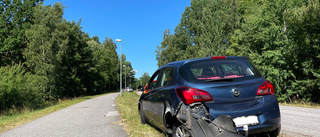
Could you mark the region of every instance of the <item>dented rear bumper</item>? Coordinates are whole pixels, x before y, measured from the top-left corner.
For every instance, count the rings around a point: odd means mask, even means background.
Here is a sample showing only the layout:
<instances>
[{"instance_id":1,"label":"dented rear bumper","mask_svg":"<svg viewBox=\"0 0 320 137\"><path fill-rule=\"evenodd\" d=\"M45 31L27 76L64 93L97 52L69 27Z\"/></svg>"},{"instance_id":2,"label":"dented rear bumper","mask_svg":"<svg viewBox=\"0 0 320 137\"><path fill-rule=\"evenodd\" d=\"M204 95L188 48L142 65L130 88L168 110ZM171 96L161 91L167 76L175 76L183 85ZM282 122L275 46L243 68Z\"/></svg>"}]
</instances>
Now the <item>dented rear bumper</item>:
<instances>
[{"instance_id":1,"label":"dented rear bumper","mask_svg":"<svg viewBox=\"0 0 320 137\"><path fill-rule=\"evenodd\" d=\"M193 136L198 136L209 137L216 136L214 137L222 136L237 137L242 136L238 130L237 130L231 117L223 115L216 118L215 117L213 121L211 121L209 112L205 105L199 102L189 105L185 105L184 103L180 103L175 115L178 121L187 127L192 135Z\"/></svg>"}]
</instances>

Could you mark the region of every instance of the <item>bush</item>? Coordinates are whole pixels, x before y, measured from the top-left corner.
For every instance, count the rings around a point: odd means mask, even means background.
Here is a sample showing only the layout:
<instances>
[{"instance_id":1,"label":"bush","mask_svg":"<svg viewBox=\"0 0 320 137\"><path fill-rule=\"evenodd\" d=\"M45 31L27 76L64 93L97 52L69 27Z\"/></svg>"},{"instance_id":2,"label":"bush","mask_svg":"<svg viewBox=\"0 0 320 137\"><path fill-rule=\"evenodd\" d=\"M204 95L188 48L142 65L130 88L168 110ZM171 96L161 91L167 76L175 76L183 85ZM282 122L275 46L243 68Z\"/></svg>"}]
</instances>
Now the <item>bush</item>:
<instances>
[{"instance_id":1,"label":"bush","mask_svg":"<svg viewBox=\"0 0 320 137\"><path fill-rule=\"evenodd\" d=\"M19 108L23 107L34 108L41 106L44 102L44 92L41 91L44 86L43 82L44 83L46 83L46 79L36 75L34 75L30 73L25 71L25 70L21 64L18 65L10 66L0 68L0 111L11 109Z\"/></svg>"}]
</instances>

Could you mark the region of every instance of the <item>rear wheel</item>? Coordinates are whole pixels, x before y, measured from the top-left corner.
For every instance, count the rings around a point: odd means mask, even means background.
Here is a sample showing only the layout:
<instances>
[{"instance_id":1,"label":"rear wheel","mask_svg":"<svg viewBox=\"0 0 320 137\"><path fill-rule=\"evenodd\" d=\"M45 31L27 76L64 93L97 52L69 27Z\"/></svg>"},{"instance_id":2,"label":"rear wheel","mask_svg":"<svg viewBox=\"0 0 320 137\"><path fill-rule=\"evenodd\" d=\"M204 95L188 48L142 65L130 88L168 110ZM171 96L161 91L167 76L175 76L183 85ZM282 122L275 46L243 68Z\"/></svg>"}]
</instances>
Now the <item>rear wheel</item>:
<instances>
[{"instance_id":1,"label":"rear wheel","mask_svg":"<svg viewBox=\"0 0 320 137\"><path fill-rule=\"evenodd\" d=\"M248 136L250 137L277 137L279 135L281 128L282 127L278 127L278 128L270 132L262 133L251 135Z\"/></svg>"},{"instance_id":2,"label":"rear wheel","mask_svg":"<svg viewBox=\"0 0 320 137\"><path fill-rule=\"evenodd\" d=\"M281 128L282 127L278 127L278 128L274 130L268 134L269 136L270 137L277 137L279 135Z\"/></svg>"},{"instance_id":3,"label":"rear wheel","mask_svg":"<svg viewBox=\"0 0 320 137\"><path fill-rule=\"evenodd\" d=\"M190 130L184 125L182 124L177 125L173 126L173 130L172 137L192 137Z\"/></svg>"},{"instance_id":4,"label":"rear wheel","mask_svg":"<svg viewBox=\"0 0 320 137\"><path fill-rule=\"evenodd\" d=\"M140 107L139 111L141 122L142 124L146 124L146 122L144 114L142 110L142 105L140 103Z\"/></svg>"}]
</instances>

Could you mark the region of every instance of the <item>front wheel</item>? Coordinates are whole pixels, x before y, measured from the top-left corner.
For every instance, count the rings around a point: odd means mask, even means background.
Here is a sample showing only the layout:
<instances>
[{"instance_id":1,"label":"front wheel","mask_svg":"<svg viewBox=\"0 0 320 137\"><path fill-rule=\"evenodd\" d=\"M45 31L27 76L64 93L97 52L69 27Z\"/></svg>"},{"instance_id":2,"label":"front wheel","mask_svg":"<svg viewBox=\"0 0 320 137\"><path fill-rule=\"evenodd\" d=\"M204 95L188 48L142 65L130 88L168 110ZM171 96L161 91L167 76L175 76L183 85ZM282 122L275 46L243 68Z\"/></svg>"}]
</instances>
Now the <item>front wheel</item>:
<instances>
[{"instance_id":1,"label":"front wheel","mask_svg":"<svg viewBox=\"0 0 320 137\"><path fill-rule=\"evenodd\" d=\"M176 126L177 125L173 126L173 130L172 137L192 137L192 135L190 131L185 125L181 124L178 125Z\"/></svg>"}]
</instances>

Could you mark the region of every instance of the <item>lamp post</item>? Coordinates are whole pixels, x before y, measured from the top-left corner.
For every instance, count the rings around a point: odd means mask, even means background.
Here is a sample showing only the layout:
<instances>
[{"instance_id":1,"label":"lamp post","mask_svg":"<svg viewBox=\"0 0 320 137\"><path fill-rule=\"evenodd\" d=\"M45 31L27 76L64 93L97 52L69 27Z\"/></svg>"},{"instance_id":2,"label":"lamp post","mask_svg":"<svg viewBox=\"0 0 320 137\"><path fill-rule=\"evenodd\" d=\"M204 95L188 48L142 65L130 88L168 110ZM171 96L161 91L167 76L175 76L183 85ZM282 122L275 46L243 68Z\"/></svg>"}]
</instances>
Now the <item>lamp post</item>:
<instances>
[{"instance_id":1,"label":"lamp post","mask_svg":"<svg viewBox=\"0 0 320 137\"><path fill-rule=\"evenodd\" d=\"M127 87L126 84L126 65L123 65L124 68L125 66L125 91Z\"/></svg>"},{"instance_id":2,"label":"lamp post","mask_svg":"<svg viewBox=\"0 0 320 137\"><path fill-rule=\"evenodd\" d=\"M122 50L121 52L122 48L121 49L122 45L122 40L120 39L116 39L116 42L120 42L120 96L122 96L122 59L121 54L122 56Z\"/></svg>"}]
</instances>

